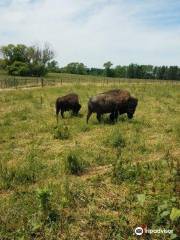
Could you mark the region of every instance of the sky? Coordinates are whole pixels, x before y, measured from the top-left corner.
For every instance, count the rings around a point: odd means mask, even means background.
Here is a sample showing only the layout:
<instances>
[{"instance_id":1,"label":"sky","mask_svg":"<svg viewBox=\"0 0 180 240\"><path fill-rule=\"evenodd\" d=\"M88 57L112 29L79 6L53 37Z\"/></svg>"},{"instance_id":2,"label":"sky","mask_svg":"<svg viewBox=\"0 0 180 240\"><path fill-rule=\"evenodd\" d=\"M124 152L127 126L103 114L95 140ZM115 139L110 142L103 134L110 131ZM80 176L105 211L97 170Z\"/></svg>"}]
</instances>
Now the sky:
<instances>
[{"instance_id":1,"label":"sky","mask_svg":"<svg viewBox=\"0 0 180 240\"><path fill-rule=\"evenodd\" d=\"M180 0L0 0L0 46L11 43L16 44L21 43L29 45L38 44L42 46L48 42L55 52L55 58L61 67L71 62L82 62L89 67L102 67L104 62L111 61L114 65L127 65L131 63L161 65L176 65L180 66Z\"/></svg>"}]
</instances>

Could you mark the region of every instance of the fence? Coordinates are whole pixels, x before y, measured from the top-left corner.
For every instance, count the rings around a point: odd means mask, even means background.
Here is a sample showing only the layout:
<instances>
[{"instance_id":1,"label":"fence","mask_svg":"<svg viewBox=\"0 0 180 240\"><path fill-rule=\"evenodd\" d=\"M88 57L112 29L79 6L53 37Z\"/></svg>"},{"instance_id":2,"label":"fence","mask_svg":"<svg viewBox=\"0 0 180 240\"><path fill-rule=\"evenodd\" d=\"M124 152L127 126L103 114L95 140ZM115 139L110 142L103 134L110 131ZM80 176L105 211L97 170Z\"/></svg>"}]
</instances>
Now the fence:
<instances>
[{"instance_id":1,"label":"fence","mask_svg":"<svg viewBox=\"0 0 180 240\"><path fill-rule=\"evenodd\" d=\"M68 84L98 84L103 86L106 85L118 85L122 83L126 83L131 84L135 83L144 84L160 83L167 84L176 84L180 83L180 81L171 80L167 80L137 79L132 79L116 78L112 78L93 76L82 75L64 74L56 74L55 76L51 76L46 78L37 78L29 77L31 78L23 77L16 77L4 76L0 76L0 88L2 89L9 88L13 88L17 89L18 88L39 87L50 86Z\"/></svg>"},{"instance_id":2,"label":"fence","mask_svg":"<svg viewBox=\"0 0 180 240\"><path fill-rule=\"evenodd\" d=\"M52 80L48 80L44 78L29 78L13 77L15 78L9 77L5 77L7 78L0 78L0 87L1 89L8 88L21 88L28 87L42 87L46 85L55 85L55 83L54 79Z\"/></svg>"}]
</instances>

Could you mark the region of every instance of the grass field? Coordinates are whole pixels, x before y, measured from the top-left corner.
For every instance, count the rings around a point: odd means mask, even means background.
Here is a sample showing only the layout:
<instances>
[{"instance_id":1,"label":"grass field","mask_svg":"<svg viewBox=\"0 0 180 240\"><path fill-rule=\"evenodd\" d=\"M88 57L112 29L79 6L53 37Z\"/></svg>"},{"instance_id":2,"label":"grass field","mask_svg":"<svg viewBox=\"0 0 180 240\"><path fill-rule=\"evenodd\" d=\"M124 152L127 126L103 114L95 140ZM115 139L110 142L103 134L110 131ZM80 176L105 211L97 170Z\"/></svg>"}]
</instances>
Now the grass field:
<instances>
[{"instance_id":1,"label":"grass field","mask_svg":"<svg viewBox=\"0 0 180 240\"><path fill-rule=\"evenodd\" d=\"M0 240L25 239L55 239L76 240L80 239L103 240L137 239L133 234L135 227L145 224L152 229L172 229L171 239L175 239L178 234L178 216L179 212L178 191L178 166L180 127L179 123L180 85L165 84L134 84L122 83L117 86L128 90L140 100L134 118L129 121L126 116L121 116L117 124L111 124L106 116L100 125L96 119L95 115L90 118L88 126L86 123L87 103L89 97L105 90L112 88L112 86L101 86L94 84L85 85L77 84L21 90L12 90L0 92L0 217ZM60 119L57 127L54 108L55 99L59 96L73 91L78 93L82 107L79 116L74 117L69 113L65 113L65 119ZM143 239L170 239L170 234L153 234L150 236L146 235Z\"/></svg>"}]
</instances>

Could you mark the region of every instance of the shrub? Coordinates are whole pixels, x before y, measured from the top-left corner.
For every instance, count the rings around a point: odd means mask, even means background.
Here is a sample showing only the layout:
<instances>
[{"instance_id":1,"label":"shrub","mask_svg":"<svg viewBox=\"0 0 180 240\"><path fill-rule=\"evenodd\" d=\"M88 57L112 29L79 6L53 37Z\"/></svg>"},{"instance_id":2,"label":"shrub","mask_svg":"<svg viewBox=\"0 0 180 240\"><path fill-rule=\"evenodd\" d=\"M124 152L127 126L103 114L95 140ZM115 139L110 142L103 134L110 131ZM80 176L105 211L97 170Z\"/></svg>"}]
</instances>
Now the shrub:
<instances>
[{"instance_id":1,"label":"shrub","mask_svg":"<svg viewBox=\"0 0 180 240\"><path fill-rule=\"evenodd\" d=\"M40 206L43 212L47 212L50 208L50 198L52 194L51 193L49 190L44 188L45 189L38 189L37 194L37 196L40 201Z\"/></svg>"},{"instance_id":2,"label":"shrub","mask_svg":"<svg viewBox=\"0 0 180 240\"><path fill-rule=\"evenodd\" d=\"M46 223L48 223L57 222L59 219L59 215L57 210L52 208L51 203L51 198L52 194L50 190L45 188L41 189L40 188L37 192L37 196L40 201L40 207L42 214L42 220L40 220Z\"/></svg>"},{"instance_id":3,"label":"shrub","mask_svg":"<svg viewBox=\"0 0 180 240\"><path fill-rule=\"evenodd\" d=\"M113 179L116 180L114 181L119 183L125 181L129 181L133 180L133 182L136 178L138 173L135 165L131 165L130 163L124 163L122 159L118 159L118 160L114 166L113 169Z\"/></svg>"},{"instance_id":4,"label":"shrub","mask_svg":"<svg viewBox=\"0 0 180 240\"><path fill-rule=\"evenodd\" d=\"M54 137L57 139L66 140L64 139L69 139L70 137L70 132L68 127L66 126L59 126L55 129L54 133Z\"/></svg>"},{"instance_id":5,"label":"shrub","mask_svg":"<svg viewBox=\"0 0 180 240\"><path fill-rule=\"evenodd\" d=\"M44 64L32 64L28 67L30 68L31 76L38 76L36 77L45 76L47 73L47 69Z\"/></svg>"},{"instance_id":6,"label":"shrub","mask_svg":"<svg viewBox=\"0 0 180 240\"><path fill-rule=\"evenodd\" d=\"M44 166L41 162L34 149L33 148L27 156L24 163L23 164L20 168L18 168L16 173L15 180L18 183L33 183L37 181L39 179L40 175L41 172L44 167Z\"/></svg>"},{"instance_id":7,"label":"shrub","mask_svg":"<svg viewBox=\"0 0 180 240\"><path fill-rule=\"evenodd\" d=\"M86 125L82 125L81 128L82 133L83 132L87 132L90 131L90 127L88 125L87 127L87 123Z\"/></svg>"},{"instance_id":8,"label":"shrub","mask_svg":"<svg viewBox=\"0 0 180 240\"><path fill-rule=\"evenodd\" d=\"M13 65L8 66L8 72L10 75L19 76L19 75L22 76L29 76L30 74L30 70L28 64L22 62L16 61L12 64Z\"/></svg>"},{"instance_id":9,"label":"shrub","mask_svg":"<svg viewBox=\"0 0 180 240\"><path fill-rule=\"evenodd\" d=\"M67 172L70 172L68 173L78 175L81 174L84 170L84 165L82 161L82 158L81 160L77 153L70 153L69 155L68 153L66 167Z\"/></svg>"},{"instance_id":10,"label":"shrub","mask_svg":"<svg viewBox=\"0 0 180 240\"><path fill-rule=\"evenodd\" d=\"M117 148L121 148L125 147L125 140L119 131L115 130L117 131L113 131L112 133L108 138L107 143L109 143L112 147Z\"/></svg>"}]
</instances>

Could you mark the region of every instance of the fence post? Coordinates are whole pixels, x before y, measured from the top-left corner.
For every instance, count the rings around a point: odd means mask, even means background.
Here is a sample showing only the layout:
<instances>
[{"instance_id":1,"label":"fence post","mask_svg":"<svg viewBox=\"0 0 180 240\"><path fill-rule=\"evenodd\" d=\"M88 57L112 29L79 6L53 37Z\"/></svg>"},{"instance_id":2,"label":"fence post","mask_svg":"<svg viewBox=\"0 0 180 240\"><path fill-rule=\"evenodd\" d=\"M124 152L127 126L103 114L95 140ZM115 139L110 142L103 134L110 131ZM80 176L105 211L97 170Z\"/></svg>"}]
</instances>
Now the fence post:
<instances>
[{"instance_id":1,"label":"fence post","mask_svg":"<svg viewBox=\"0 0 180 240\"><path fill-rule=\"evenodd\" d=\"M14 86L15 87L16 86L15 81L15 76L14 78L14 82L13 80Z\"/></svg>"},{"instance_id":2,"label":"fence post","mask_svg":"<svg viewBox=\"0 0 180 240\"><path fill-rule=\"evenodd\" d=\"M41 87L44 87L44 80L45 79L41 78Z\"/></svg>"},{"instance_id":3,"label":"fence post","mask_svg":"<svg viewBox=\"0 0 180 240\"><path fill-rule=\"evenodd\" d=\"M41 107L43 103L43 99L42 94L40 98L41 105Z\"/></svg>"},{"instance_id":4,"label":"fence post","mask_svg":"<svg viewBox=\"0 0 180 240\"><path fill-rule=\"evenodd\" d=\"M18 87L18 79L15 78L16 82L15 80L16 84L16 90Z\"/></svg>"}]
</instances>

